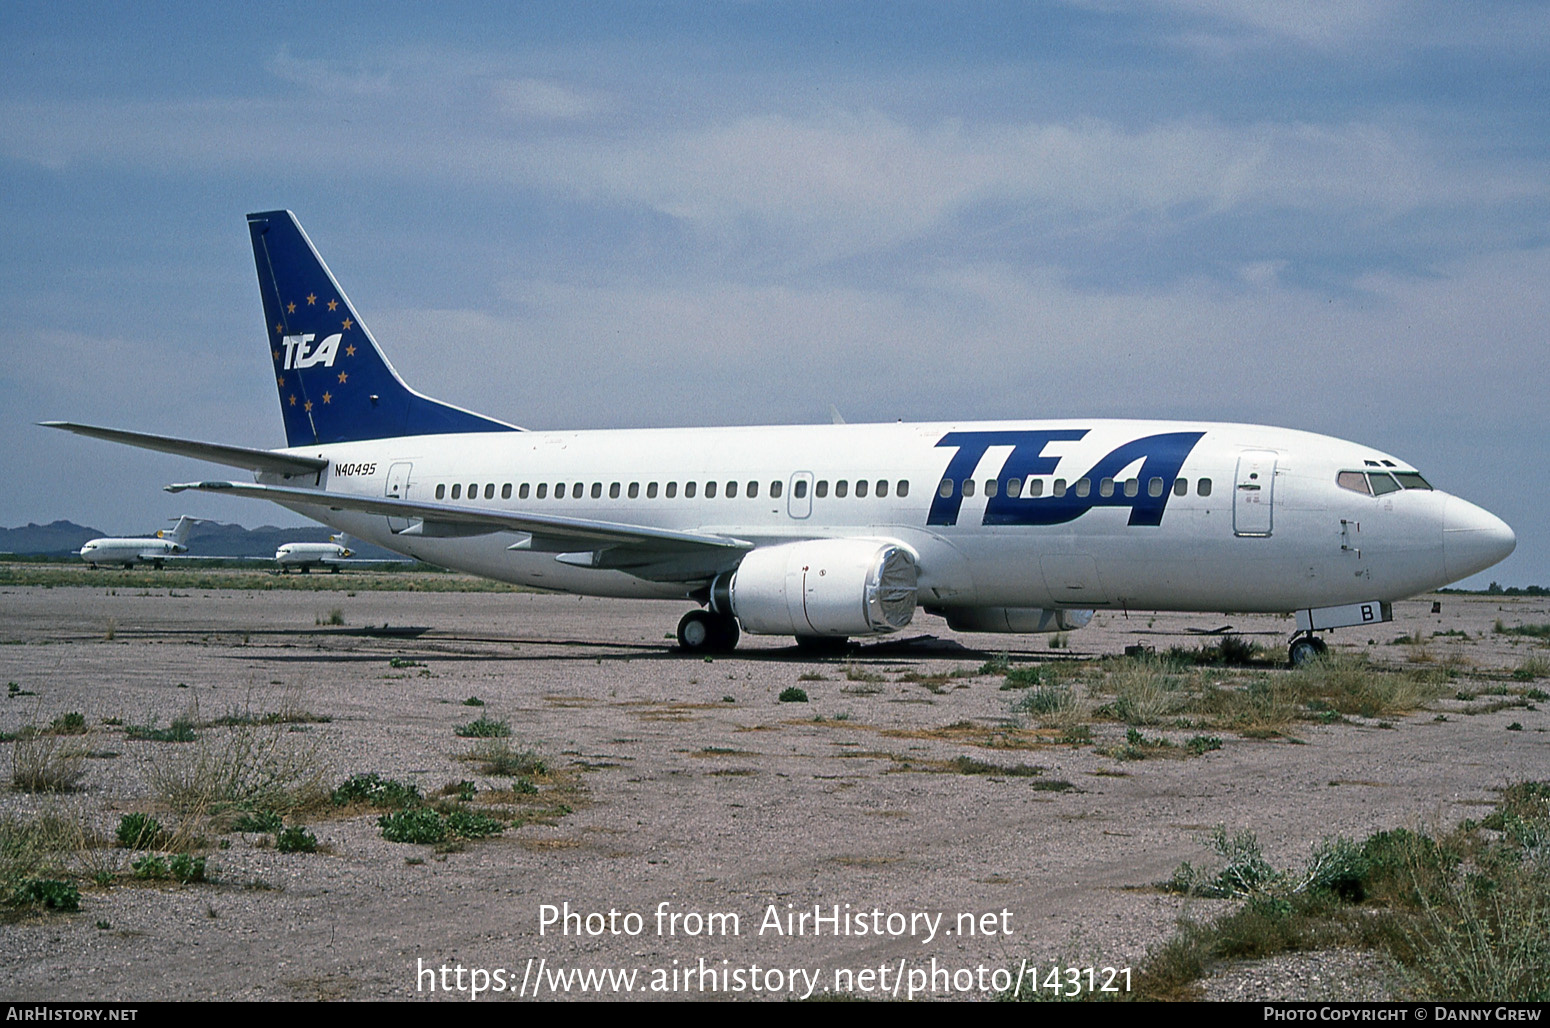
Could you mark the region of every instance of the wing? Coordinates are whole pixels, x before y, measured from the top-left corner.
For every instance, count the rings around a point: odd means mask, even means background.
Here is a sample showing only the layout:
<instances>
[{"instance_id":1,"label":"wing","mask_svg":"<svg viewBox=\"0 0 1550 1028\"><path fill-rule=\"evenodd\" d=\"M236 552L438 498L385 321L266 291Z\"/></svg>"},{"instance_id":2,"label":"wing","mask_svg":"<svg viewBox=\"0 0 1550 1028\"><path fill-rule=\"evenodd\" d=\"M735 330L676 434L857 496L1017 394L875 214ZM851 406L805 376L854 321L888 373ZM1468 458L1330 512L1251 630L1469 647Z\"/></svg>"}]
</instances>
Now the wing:
<instances>
[{"instance_id":1,"label":"wing","mask_svg":"<svg viewBox=\"0 0 1550 1028\"><path fill-rule=\"evenodd\" d=\"M428 538L464 537L499 532L516 532L529 536L509 548L556 554L555 559L571 565L624 571L653 581L695 581L735 567L742 555L755 547L752 542L725 536L527 512L496 510L240 482L206 481L168 485L165 490L176 493L188 490L234 494L295 506L323 507L333 511L347 510L413 521L399 536Z\"/></svg>"}]
</instances>

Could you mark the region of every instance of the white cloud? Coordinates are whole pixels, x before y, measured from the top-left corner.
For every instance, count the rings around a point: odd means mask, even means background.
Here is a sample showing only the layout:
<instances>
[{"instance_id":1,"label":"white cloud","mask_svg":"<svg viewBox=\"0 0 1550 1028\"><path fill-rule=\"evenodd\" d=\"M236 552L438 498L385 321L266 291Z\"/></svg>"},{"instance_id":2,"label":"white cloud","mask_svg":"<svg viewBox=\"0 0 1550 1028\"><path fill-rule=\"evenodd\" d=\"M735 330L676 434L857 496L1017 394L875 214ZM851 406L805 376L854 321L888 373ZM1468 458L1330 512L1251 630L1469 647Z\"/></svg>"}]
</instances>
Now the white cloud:
<instances>
[{"instance_id":1,"label":"white cloud","mask_svg":"<svg viewBox=\"0 0 1550 1028\"><path fill-rule=\"evenodd\" d=\"M392 76L387 70L366 70L346 60L315 58L298 58L291 55L288 49L283 47L267 64L268 70L279 79L303 86L325 96L351 95L356 96L387 96L392 90Z\"/></svg>"},{"instance_id":2,"label":"white cloud","mask_svg":"<svg viewBox=\"0 0 1550 1028\"><path fill-rule=\"evenodd\" d=\"M491 92L501 112L515 118L562 121L580 120L612 111L616 106L613 98L601 91L577 88L560 82L533 78L500 80L492 84Z\"/></svg>"}]
</instances>

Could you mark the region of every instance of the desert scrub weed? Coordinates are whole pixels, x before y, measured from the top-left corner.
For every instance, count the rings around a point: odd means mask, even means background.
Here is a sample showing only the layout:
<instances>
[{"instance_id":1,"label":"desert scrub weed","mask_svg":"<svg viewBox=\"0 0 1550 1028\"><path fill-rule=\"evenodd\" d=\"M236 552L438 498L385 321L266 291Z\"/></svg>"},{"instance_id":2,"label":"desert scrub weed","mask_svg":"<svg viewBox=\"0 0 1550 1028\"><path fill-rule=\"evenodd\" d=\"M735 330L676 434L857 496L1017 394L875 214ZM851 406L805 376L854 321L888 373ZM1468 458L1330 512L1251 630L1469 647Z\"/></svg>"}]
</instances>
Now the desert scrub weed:
<instances>
[{"instance_id":1,"label":"desert scrub weed","mask_svg":"<svg viewBox=\"0 0 1550 1028\"><path fill-rule=\"evenodd\" d=\"M1043 685L1031 689L1016 700L1012 705L1013 712L1027 714L1039 719L1059 719L1076 711L1077 707L1076 693L1069 685Z\"/></svg>"},{"instance_id":2,"label":"desert scrub weed","mask_svg":"<svg viewBox=\"0 0 1550 1028\"><path fill-rule=\"evenodd\" d=\"M460 810L456 810L449 813L446 818L447 829L450 834L469 839L483 838L501 834L506 828L505 822L483 814Z\"/></svg>"},{"instance_id":3,"label":"desert scrub weed","mask_svg":"<svg viewBox=\"0 0 1550 1028\"><path fill-rule=\"evenodd\" d=\"M1238 898L1265 891L1279 884L1284 879L1263 858L1255 834L1246 829L1229 836L1225 825L1217 824L1209 840L1212 848L1226 863L1219 871L1209 876L1185 862L1176 870L1168 887L1169 891L1190 893L1212 898Z\"/></svg>"},{"instance_id":4,"label":"desert scrub weed","mask_svg":"<svg viewBox=\"0 0 1550 1028\"><path fill-rule=\"evenodd\" d=\"M301 686L293 684L282 691L278 697L260 697L248 696L241 707L233 707L210 723L215 726L319 724L332 722L330 716L316 714L306 709L302 699Z\"/></svg>"},{"instance_id":5,"label":"desert scrub weed","mask_svg":"<svg viewBox=\"0 0 1550 1028\"><path fill-rule=\"evenodd\" d=\"M1526 659L1512 672L1511 677L1519 681L1529 681L1537 679L1550 677L1550 660L1540 656L1533 656Z\"/></svg>"},{"instance_id":6,"label":"desert scrub weed","mask_svg":"<svg viewBox=\"0 0 1550 1028\"><path fill-rule=\"evenodd\" d=\"M41 732L19 732L12 747L12 786L18 790L28 792L68 792L74 790L85 776L87 759L91 749L76 736L64 736Z\"/></svg>"},{"instance_id":7,"label":"desert scrub weed","mask_svg":"<svg viewBox=\"0 0 1550 1028\"><path fill-rule=\"evenodd\" d=\"M123 815L114 833L118 847L134 850L159 849L166 838L166 832L158 820L148 814L136 812Z\"/></svg>"},{"instance_id":8,"label":"desert scrub weed","mask_svg":"<svg viewBox=\"0 0 1550 1028\"><path fill-rule=\"evenodd\" d=\"M132 872L136 878L147 880L163 880L170 877L171 873L164 858L155 854L149 854L134 861L131 865Z\"/></svg>"},{"instance_id":9,"label":"desert scrub weed","mask_svg":"<svg viewBox=\"0 0 1550 1028\"><path fill-rule=\"evenodd\" d=\"M278 832L275 837L275 849L281 853L315 853L318 848L318 841L314 835L301 826L289 826Z\"/></svg>"},{"instance_id":10,"label":"desert scrub weed","mask_svg":"<svg viewBox=\"0 0 1550 1028\"><path fill-rule=\"evenodd\" d=\"M502 738L511 736L511 729L509 723L505 720L498 720L482 715L478 719L455 728L455 734L460 737L471 738Z\"/></svg>"},{"instance_id":11,"label":"desert scrub weed","mask_svg":"<svg viewBox=\"0 0 1550 1028\"><path fill-rule=\"evenodd\" d=\"M72 859L95 842L84 827L81 815L58 809L46 809L40 813L26 817L0 814L0 904L15 906L36 901L23 894L29 882L64 876Z\"/></svg>"},{"instance_id":12,"label":"desert scrub weed","mask_svg":"<svg viewBox=\"0 0 1550 1028\"><path fill-rule=\"evenodd\" d=\"M1355 715L1369 718L1407 713L1448 693L1446 674L1435 671L1393 671L1374 668L1364 658L1330 655L1311 661L1287 674L1305 703L1317 702L1344 715Z\"/></svg>"},{"instance_id":13,"label":"desert scrub weed","mask_svg":"<svg viewBox=\"0 0 1550 1028\"><path fill-rule=\"evenodd\" d=\"M179 853L167 858L157 854L148 854L131 863L131 869L135 877L145 880L165 880L172 879L186 884L205 881L207 867L205 857L195 857L185 853Z\"/></svg>"},{"instance_id":14,"label":"desert scrub weed","mask_svg":"<svg viewBox=\"0 0 1550 1028\"><path fill-rule=\"evenodd\" d=\"M1550 991L1550 853L1550 783L1525 782L1503 789L1493 811L1480 821L1469 820L1438 836L1403 828L1375 832L1359 842L1341 837L1321 841L1301 870L1274 871L1265 863L1251 834L1217 827L1212 846L1228 860L1228 868L1212 876L1183 863L1165 888L1173 891L1244 898L1240 908L1209 924L1185 922L1171 941L1149 953L1137 974L1139 999L1189 996L1192 984L1220 959L1263 956L1293 950L1343 947L1380 951L1397 971L1396 999L1546 1001Z\"/></svg>"},{"instance_id":15,"label":"desert scrub weed","mask_svg":"<svg viewBox=\"0 0 1550 1028\"><path fill-rule=\"evenodd\" d=\"M1531 624L1508 626L1500 619L1495 622L1494 629L1495 633L1530 637L1550 640L1550 624Z\"/></svg>"},{"instance_id":16,"label":"desert scrub weed","mask_svg":"<svg viewBox=\"0 0 1550 1028\"><path fill-rule=\"evenodd\" d=\"M38 903L49 909L64 912L79 911L79 888L73 884L53 879L32 879L23 883L17 894L18 900L25 903Z\"/></svg>"},{"instance_id":17,"label":"desert scrub weed","mask_svg":"<svg viewBox=\"0 0 1550 1028\"><path fill-rule=\"evenodd\" d=\"M1127 724L1135 726L1158 724L1184 708L1190 700L1185 676L1175 671L1173 665L1153 658L1133 658L1117 662L1116 669L1109 675L1106 685L1116 696L1109 706L1115 717Z\"/></svg>"},{"instance_id":18,"label":"desert scrub weed","mask_svg":"<svg viewBox=\"0 0 1550 1028\"><path fill-rule=\"evenodd\" d=\"M353 775L332 792L331 799L334 806L344 806L360 803L375 807L408 807L420 804L424 800L415 784L391 779L384 779L375 773Z\"/></svg>"},{"instance_id":19,"label":"desert scrub weed","mask_svg":"<svg viewBox=\"0 0 1550 1028\"><path fill-rule=\"evenodd\" d=\"M809 702L808 694L802 688L792 686L785 689L778 695L778 701L783 703L796 702Z\"/></svg>"},{"instance_id":20,"label":"desert scrub weed","mask_svg":"<svg viewBox=\"0 0 1550 1028\"><path fill-rule=\"evenodd\" d=\"M502 739L486 739L479 742L469 751L460 758L476 764L484 774L503 777L510 777L543 775L547 769L544 760L531 750L517 750L508 742Z\"/></svg>"},{"instance_id":21,"label":"desert scrub weed","mask_svg":"<svg viewBox=\"0 0 1550 1028\"><path fill-rule=\"evenodd\" d=\"M173 720L169 728L161 730L153 725L131 725L126 727L125 732L126 738L133 741L172 742L176 743L193 742L199 737L193 719L184 717Z\"/></svg>"},{"instance_id":22,"label":"desert scrub weed","mask_svg":"<svg viewBox=\"0 0 1550 1028\"><path fill-rule=\"evenodd\" d=\"M980 675L1005 675L1011 667L1010 654L1003 652L992 657L984 662L978 670Z\"/></svg>"},{"instance_id":23,"label":"desert scrub weed","mask_svg":"<svg viewBox=\"0 0 1550 1028\"><path fill-rule=\"evenodd\" d=\"M392 842L424 844L441 843L447 837L447 828L442 816L430 808L416 807L385 814L378 818L378 825L385 840Z\"/></svg>"},{"instance_id":24,"label":"desert scrub weed","mask_svg":"<svg viewBox=\"0 0 1550 1028\"><path fill-rule=\"evenodd\" d=\"M178 813L220 813L231 809L290 811L318 806L325 798L328 767L320 741L288 732L284 726L247 724L201 733L196 742L178 747L144 746L139 755L141 775L156 796Z\"/></svg>"},{"instance_id":25,"label":"desert scrub weed","mask_svg":"<svg viewBox=\"0 0 1550 1028\"><path fill-rule=\"evenodd\" d=\"M85 716L78 712L68 712L55 718L47 730L50 734L61 735L76 735L83 734L88 731Z\"/></svg>"},{"instance_id":26,"label":"desert scrub weed","mask_svg":"<svg viewBox=\"0 0 1550 1028\"><path fill-rule=\"evenodd\" d=\"M178 853L171 856L167 863L170 876L180 882L187 883L202 882L206 880L207 863L205 858L201 856L197 857L186 853Z\"/></svg>"},{"instance_id":27,"label":"desert scrub weed","mask_svg":"<svg viewBox=\"0 0 1550 1028\"><path fill-rule=\"evenodd\" d=\"M477 839L501 834L507 827L505 822L487 815L457 809L444 816L430 808L422 807L384 815L377 820L384 839L393 842L441 845L461 839Z\"/></svg>"},{"instance_id":28,"label":"desert scrub weed","mask_svg":"<svg viewBox=\"0 0 1550 1028\"><path fill-rule=\"evenodd\" d=\"M279 832L283 826L283 818L279 813L269 810L263 811L244 811L231 823L231 829L236 832L273 834Z\"/></svg>"},{"instance_id":29,"label":"desert scrub weed","mask_svg":"<svg viewBox=\"0 0 1550 1028\"><path fill-rule=\"evenodd\" d=\"M1053 684L1055 680L1054 668L1037 664L1008 668L1004 675L1002 690L1018 690L1036 686Z\"/></svg>"}]
</instances>

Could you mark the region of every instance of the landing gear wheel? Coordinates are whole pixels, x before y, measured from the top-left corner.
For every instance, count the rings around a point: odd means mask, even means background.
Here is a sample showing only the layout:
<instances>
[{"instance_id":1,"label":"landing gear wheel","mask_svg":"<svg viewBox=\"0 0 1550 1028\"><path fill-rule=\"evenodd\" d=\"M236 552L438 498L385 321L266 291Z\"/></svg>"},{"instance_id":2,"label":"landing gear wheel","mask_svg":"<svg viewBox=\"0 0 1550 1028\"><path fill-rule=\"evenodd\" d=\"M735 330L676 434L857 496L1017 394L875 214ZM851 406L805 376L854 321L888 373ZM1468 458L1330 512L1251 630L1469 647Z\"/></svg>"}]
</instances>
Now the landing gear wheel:
<instances>
[{"instance_id":1,"label":"landing gear wheel","mask_svg":"<svg viewBox=\"0 0 1550 1028\"><path fill-rule=\"evenodd\" d=\"M1294 668L1303 666L1323 655L1327 652L1327 647L1323 640L1310 634L1297 637L1289 644L1289 663Z\"/></svg>"},{"instance_id":2,"label":"landing gear wheel","mask_svg":"<svg viewBox=\"0 0 1550 1028\"><path fill-rule=\"evenodd\" d=\"M734 650L740 636L740 630L735 618L705 610L694 610L684 615L677 628L677 639L681 650L692 653L725 653Z\"/></svg>"}]
</instances>

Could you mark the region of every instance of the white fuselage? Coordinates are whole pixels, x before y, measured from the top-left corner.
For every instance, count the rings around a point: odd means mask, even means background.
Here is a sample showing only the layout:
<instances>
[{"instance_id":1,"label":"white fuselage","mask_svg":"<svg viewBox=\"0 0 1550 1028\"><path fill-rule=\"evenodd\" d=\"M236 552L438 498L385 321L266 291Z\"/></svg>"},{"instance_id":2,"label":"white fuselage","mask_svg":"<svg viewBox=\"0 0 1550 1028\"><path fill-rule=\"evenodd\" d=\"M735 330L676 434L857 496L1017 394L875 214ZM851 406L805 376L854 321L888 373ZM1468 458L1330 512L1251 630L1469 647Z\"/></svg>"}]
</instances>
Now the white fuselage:
<instances>
[{"instance_id":1,"label":"white fuselage","mask_svg":"<svg viewBox=\"0 0 1550 1028\"><path fill-rule=\"evenodd\" d=\"M1491 513L1427 485L1407 463L1366 446L1301 431L1243 424L1071 420L1055 422L1003 422L492 433L420 436L294 448L282 452L329 460L317 483L328 492L527 512L728 536L762 546L804 538L877 538L901 543L918 561L920 605L937 609L985 607L1281 611L1405 597L1463 578L1502 559L1515 545L1511 530ZM294 505L296 511L354 536L432 563L509 582L590 595L685 598L692 587L562 562L554 553L523 550L523 533L497 531L446 538L400 534L413 522L317 505Z\"/></svg>"},{"instance_id":2,"label":"white fuselage","mask_svg":"<svg viewBox=\"0 0 1550 1028\"><path fill-rule=\"evenodd\" d=\"M332 543L288 543L279 547L274 558L277 564L283 567L304 567L336 565L349 557L350 553L345 547Z\"/></svg>"},{"instance_id":3,"label":"white fuselage","mask_svg":"<svg viewBox=\"0 0 1550 1028\"><path fill-rule=\"evenodd\" d=\"M83 560L94 566L104 564L120 564L129 565L146 562L155 563L169 556L186 552L187 548L171 539L143 538L100 538L87 541L78 553Z\"/></svg>"}]
</instances>

